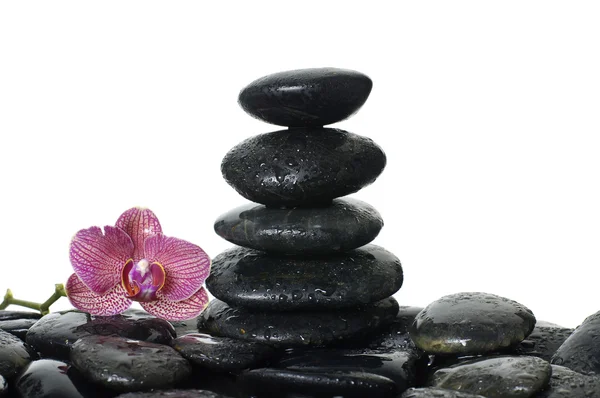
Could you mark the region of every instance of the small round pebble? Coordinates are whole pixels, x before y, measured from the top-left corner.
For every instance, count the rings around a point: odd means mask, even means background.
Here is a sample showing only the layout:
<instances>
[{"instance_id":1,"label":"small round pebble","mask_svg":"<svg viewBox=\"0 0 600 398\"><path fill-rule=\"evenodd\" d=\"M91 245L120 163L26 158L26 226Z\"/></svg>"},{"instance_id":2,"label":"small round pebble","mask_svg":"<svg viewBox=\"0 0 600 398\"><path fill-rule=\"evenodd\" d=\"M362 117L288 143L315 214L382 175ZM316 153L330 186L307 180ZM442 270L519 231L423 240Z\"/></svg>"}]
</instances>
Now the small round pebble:
<instances>
[{"instance_id":1,"label":"small round pebble","mask_svg":"<svg viewBox=\"0 0 600 398\"><path fill-rule=\"evenodd\" d=\"M482 358L463 362L450 367L437 370L430 379L431 386L482 395L488 398L527 398L542 390L548 385L552 371L549 363L537 357L521 356L516 357L504 356Z\"/></svg>"},{"instance_id":2,"label":"small round pebble","mask_svg":"<svg viewBox=\"0 0 600 398\"><path fill-rule=\"evenodd\" d=\"M179 337L172 341L171 346L194 365L199 367L211 369L215 371L237 372L245 369L254 368L264 363L276 353L272 346L256 342L230 339L226 337L216 337L205 334L196 333L186 335Z\"/></svg>"},{"instance_id":3,"label":"small round pebble","mask_svg":"<svg viewBox=\"0 0 600 398\"><path fill-rule=\"evenodd\" d=\"M6 379L10 379L17 375L23 368L31 362L32 358L32 354L24 342L15 336L0 329L0 376L2 376Z\"/></svg>"},{"instance_id":4,"label":"small round pebble","mask_svg":"<svg viewBox=\"0 0 600 398\"><path fill-rule=\"evenodd\" d=\"M430 387L424 387L422 388L411 388L407 390L402 394L400 398L487 398L483 396L452 390Z\"/></svg>"},{"instance_id":5,"label":"small round pebble","mask_svg":"<svg viewBox=\"0 0 600 398\"><path fill-rule=\"evenodd\" d=\"M424 310L417 315L410 329L410 335L417 347L430 354L461 354L465 355L486 353L514 346L524 340L533 330L536 320L532 312L525 306L512 300L491 294L478 292L472 293L468 292L449 295L441 298L428 305Z\"/></svg>"},{"instance_id":6,"label":"small round pebble","mask_svg":"<svg viewBox=\"0 0 600 398\"><path fill-rule=\"evenodd\" d=\"M70 398L82 398L84 397L73 383L68 375L69 366L66 362L48 359L42 359L30 363L24 370L15 383L15 389L21 397Z\"/></svg>"},{"instance_id":7,"label":"small round pebble","mask_svg":"<svg viewBox=\"0 0 600 398\"><path fill-rule=\"evenodd\" d=\"M25 341L26 335L28 331L38 320L36 319L15 319L9 320L0 321L0 330L3 330L12 334L24 341Z\"/></svg>"},{"instance_id":8,"label":"small round pebble","mask_svg":"<svg viewBox=\"0 0 600 398\"><path fill-rule=\"evenodd\" d=\"M345 253L323 256L279 256L251 249L237 247L219 254L212 262L211 274L206 282L209 290L214 296L232 305L256 309L279 311L298 309L330 309L348 307L375 302L391 296L399 290L403 281L403 269L397 257L379 246L369 245Z\"/></svg>"},{"instance_id":9,"label":"small round pebble","mask_svg":"<svg viewBox=\"0 0 600 398\"><path fill-rule=\"evenodd\" d=\"M553 364L564 366L579 373L600 375L600 311L585 319L583 323L575 329L572 333L557 350L552 359Z\"/></svg>"},{"instance_id":10,"label":"small round pebble","mask_svg":"<svg viewBox=\"0 0 600 398\"><path fill-rule=\"evenodd\" d=\"M172 348L168 346L128 339L128 338L108 336L86 336L74 343L71 349L71 360L74 367L92 382L100 384L107 388L120 391L136 391L171 387L185 379L191 374L191 367L188 361Z\"/></svg>"},{"instance_id":11,"label":"small round pebble","mask_svg":"<svg viewBox=\"0 0 600 398\"><path fill-rule=\"evenodd\" d=\"M600 378L581 374L573 371L565 367L557 365L552 365L552 374L548 388L541 392L536 398L589 398L600 397Z\"/></svg>"},{"instance_id":12,"label":"small round pebble","mask_svg":"<svg viewBox=\"0 0 600 398\"><path fill-rule=\"evenodd\" d=\"M356 71L328 67L293 70L281 72L265 76L254 81L244 88L239 95L239 104L248 114L265 122L283 126L297 127L306 126L321 126L337 122L347 118L357 111L365 103L372 89L372 81L368 76Z\"/></svg>"},{"instance_id":13,"label":"small round pebble","mask_svg":"<svg viewBox=\"0 0 600 398\"><path fill-rule=\"evenodd\" d=\"M344 252L366 245L376 238L383 226L382 217L374 207L362 201L351 198L335 199L330 205L322 207L285 209L270 208L252 203L238 207L220 216L214 224L215 232L224 239L237 245L273 253L301 255L329 254Z\"/></svg>"},{"instance_id":14,"label":"small round pebble","mask_svg":"<svg viewBox=\"0 0 600 398\"><path fill-rule=\"evenodd\" d=\"M225 156L221 165L221 171L226 181L240 194L251 201L274 207L283 207L304 206L330 203L332 199L356 192L375 181L386 165L386 156L382 149L370 139L338 129L308 129L301 128L267 133L251 137L232 148Z\"/></svg>"},{"instance_id":15,"label":"small round pebble","mask_svg":"<svg viewBox=\"0 0 600 398\"><path fill-rule=\"evenodd\" d=\"M243 340L256 341L284 347L305 346L323 346L348 339L363 337L370 331L390 323L398 313L398 304L394 298L390 297L375 303L354 308L342 309L335 311L311 311L271 312L252 311L239 307L231 307L221 300L213 299L201 315L198 327L212 335L228 337Z\"/></svg>"},{"instance_id":16,"label":"small round pebble","mask_svg":"<svg viewBox=\"0 0 600 398\"><path fill-rule=\"evenodd\" d=\"M372 349L389 349L412 350L416 348L408 332L409 327L418 313L423 309L422 307L404 306L400 306L399 311L393 322L377 331L369 336L364 341L360 341L362 345Z\"/></svg>"},{"instance_id":17,"label":"small round pebble","mask_svg":"<svg viewBox=\"0 0 600 398\"><path fill-rule=\"evenodd\" d=\"M536 356L550 362L552 357L556 352L557 350L572 333L574 329L565 328L558 326L547 326L539 325L539 321L530 335L513 349L511 353L518 355L525 355Z\"/></svg>"}]
</instances>

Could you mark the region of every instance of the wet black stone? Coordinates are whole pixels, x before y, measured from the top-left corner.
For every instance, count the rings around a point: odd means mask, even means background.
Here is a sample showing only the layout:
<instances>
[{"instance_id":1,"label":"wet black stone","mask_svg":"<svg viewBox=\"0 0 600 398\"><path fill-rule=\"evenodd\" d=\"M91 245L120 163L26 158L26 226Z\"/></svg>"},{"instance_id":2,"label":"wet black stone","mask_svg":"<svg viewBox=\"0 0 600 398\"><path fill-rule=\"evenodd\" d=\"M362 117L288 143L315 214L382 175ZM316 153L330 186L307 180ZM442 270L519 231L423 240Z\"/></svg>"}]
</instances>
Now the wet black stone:
<instances>
[{"instance_id":1,"label":"wet black stone","mask_svg":"<svg viewBox=\"0 0 600 398\"><path fill-rule=\"evenodd\" d=\"M549 385L547 388L536 396L538 398L583 398L600 397L600 379L597 377L585 375L575 372L565 367L557 365L552 365L552 374Z\"/></svg>"},{"instance_id":2,"label":"wet black stone","mask_svg":"<svg viewBox=\"0 0 600 398\"><path fill-rule=\"evenodd\" d=\"M8 386L6 382L6 381L2 375L0 375L0 397L4 396L8 391Z\"/></svg>"},{"instance_id":3,"label":"wet black stone","mask_svg":"<svg viewBox=\"0 0 600 398\"><path fill-rule=\"evenodd\" d=\"M422 307L400 306L399 311L393 322L379 330L368 336L361 344L366 347L373 349L398 349L402 350L413 349L417 349L410 337L408 330L417 314L423 309Z\"/></svg>"},{"instance_id":4,"label":"wet black stone","mask_svg":"<svg viewBox=\"0 0 600 398\"><path fill-rule=\"evenodd\" d=\"M400 398L487 398L480 395L476 395L457 391L432 387L423 387L419 388L411 388L407 390L402 394Z\"/></svg>"},{"instance_id":5,"label":"wet black stone","mask_svg":"<svg viewBox=\"0 0 600 398\"><path fill-rule=\"evenodd\" d=\"M88 379L93 382L118 391L130 391L149 390L155 388L165 388L174 386L186 378L191 374L191 365L179 353L169 346L128 339L123 337L103 336L88 336L80 339L72 345L70 358L73 366Z\"/></svg>"},{"instance_id":6,"label":"wet black stone","mask_svg":"<svg viewBox=\"0 0 600 398\"><path fill-rule=\"evenodd\" d=\"M237 340L225 337L217 337L204 334L197 333L186 335L179 337L172 341L171 346L194 365L199 367L212 369L216 371L237 372L246 369L255 368L267 362L267 360L275 355L276 351L273 347L262 343L249 341Z\"/></svg>"},{"instance_id":7,"label":"wet black stone","mask_svg":"<svg viewBox=\"0 0 600 398\"><path fill-rule=\"evenodd\" d=\"M512 300L486 293L469 293L454 294L440 298L427 306L422 312L417 315L413 324L410 329L410 334L412 339L418 347L431 354L471 354L486 353L513 346L524 340L531 332L535 326L536 320L532 312L526 307Z\"/></svg>"},{"instance_id":8,"label":"wet black stone","mask_svg":"<svg viewBox=\"0 0 600 398\"><path fill-rule=\"evenodd\" d=\"M300 346L323 346L349 339L365 336L369 331L390 323L398 313L398 305L394 298L388 298L375 303L348 309L340 309L333 312L321 311L265 312L248 310L240 307L231 307L217 299L212 300L201 316L199 323L199 329L208 331L212 335L222 336L245 340L264 342L274 345L287 347Z\"/></svg>"},{"instance_id":9,"label":"wet black stone","mask_svg":"<svg viewBox=\"0 0 600 398\"><path fill-rule=\"evenodd\" d=\"M119 398L227 398L226 396L209 391L205 390L189 389L177 389L173 390L164 390L148 392L137 392L122 394L117 397Z\"/></svg>"},{"instance_id":10,"label":"wet black stone","mask_svg":"<svg viewBox=\"0 0 600 398\"><path fill-rule=\"evenodd\" d=\"M374 350L361 348L363 349L296 349L288 350L278 363L274 364L274 368L291 370L300 372L319 373L337 372L368 373L379 375L393 380L396 384L396 393L399 393L414 385L416 381L416 365L419 357L414 350Z\"/></svg>"},{"instance_id":11,"label":"wet black stone","mask_svg":"<svg viewBox=\"0 0 600 398\"><path fill-rule=\"evenodd\" d=\"M553 364L564 366L577 372L586 374L592 373L600 376L600 311L585 319L583 323L575 329L572 333L557 350L552 359Z\"/></svg>"},{"instance_id":12,"label":"wet black stone","mask_svg":"<svg viewBox=\"0 0 600 398\"><path fill-rule=\"evenodd\" d=\"M20 311L0 310L0 321L16 320L21 319L40 319L42 316L39 312Z\"/></svg>"},{"instance_id":13,"label":"wet black stone","mask_svg":"<svg viewBox=\"0 0 600 398\"><path fill-rule=\"evenodd\" d=\"M537 356L549 362L557 350L572 333L574 329L552 326L539 326L537 323L531 334L511 351L517 355L524 355Z\"/></svg>"},{"instance_id":14,"label":"wet black stone","mask_svg":"<svg viewBox=\"0 0 600 398\"><path fill-rule=\"evenodd\" d=\"M489 358L484 358L468 361L436 371L430 380L430 384L435 387L457 390L474 394L479 394L489 398L523 398L530 397L547 386L551 375L551 367L548 362L536 357L524 356L498 356Z\"/></svg>"},{"instance_id":15,"label":"wet black stone","mask_svg":"<svg viewBox=\"0 0 600 398\"><path fill-rule=\"evenodd\" d=\"M9 380L18 374L26 365L30 363L33 358L29 349L24 342L15 336L7 332L0 330L0 375Z\"/></svg>"},{"instance_id":16,"label":"wet black stone","mask_svg":"<svg viewBox=\"0 0 600 398\"><path fill-rule=\"evenodd\" d=\"M239 376L239 381L246 391L246 395L250 394L259 398L276 397L280 398L305 397L327 397L362 398L367 397L392 398L396 396L397 385L387 377L361 371L340 371L328 370L324 372L319 371L313 372L284 369L263 368L244 372Z\"/></svg>"},{"instance_id":17,"label":"wet black stone","mask_svg":"<svg viewBox=\"0 0 600 398\"><path fill-rule=\"evenodd\" d=\"M314 257L278 256L251 249L236 247L220 254L213 261L210 276L207 280L207 287L214 296L232 305L250 308L277 311L297 309L318 309L350 307L375 302L391 296L400 289L403 281L402 267L397 257L379 246L369 245L341 254Z\"/></svg>"},{"instance_id":18,"label":"wet black stone","mask_svg":"<svg viewBox=\"0 0 600 398\"><path fill-rule=\"evenodd\" d=\"M14 335L24 341L26 334L30 327L38 321L37 319L14 319L12 320L8 320L0 321L0 329L10 333Z\"/></svg>"},{"instance_id":19,"label":"wet black stone","mask_svg":"<svg viewBox=\"0 0 600 398\"><path fill-rule=\"evenodd\" d=\"M26 397L63 398L82 398L84 397L73 383L68 375L69 364L64 362L55 360L41 359L30 363L23 371L15 383L15 388L20 397Z\"/></svg>"},{"instance_id":20,"label":"wet black stone","mask_svg":"<svg viewBox=\"0 0 600 398\"><path fill-rule=\"evenodd\" d=\"M199 316L190 320L180 321L170 321L175 330L177 336L182 336L193 333L198 333L199 331L197 326L198 322ZM212 268L211 271L212 274Z\"/></svg>"},{"instance_id":21,"label":"wet black stone","mask_svg":"<svg viewBox=\"0 0 600 398\"><path fill-rule=\"evenodd\" d=\"M83 312L72 311L52 313L45 316L29 329L26 336L26 341L37 349L44 356L68 360L70 347L80 338L91 335L118 336L162 344L167 344L175 337L175 332L171 324L164 320L156 318L148 318L138 313L132 313L106 317L95 317Z\"/></svg>"},{"instance_id":22,"label":"wet black stone","mask_svg":"<svg viewBox=\"0 0 600 398\"><path fill-rule=\"evenodd\" d=\"M357 112L367 99L372 89L372 81L368 76L356 71L334 68L313 68L285 71L265 76L252 82L240 92L238 101L241 107L250 115L265 122L283 126L297 127L308 126L321 126L331 124L345 119Z\"/></svg>"},{"instance_id":23,"label":"wet black stone","mask_svg":"<svg viewBox=\"0 0 600 398\"><path fill-rule=\"evenodd\" d=\"M386 156L382 149L370 139L338 129L307 129L302 128L274 132L258 135L245 140L230 150L223 159L221 169L224 178L236 191L249 200L274 207L322 204L328 203L334 198L351 194L372 183L382 172L386 164Z\"/></svg>"},{"instance_id":24,"label":"wet black stone","mask_svg":"<svg viewBox=\"0 0 600 398\"><path fill-rule=\"evenodd\" d=\"M252 203L234 209L220 216L214 224L215 232L223 238L237 245L273 253L288 254L327 254L344 252L368 244L378 235L383 225L383 221L376 209L364 202L351 198L335 199L331 205L325 207L282 209L270 208Z\"/></svg>"}]
</instances>

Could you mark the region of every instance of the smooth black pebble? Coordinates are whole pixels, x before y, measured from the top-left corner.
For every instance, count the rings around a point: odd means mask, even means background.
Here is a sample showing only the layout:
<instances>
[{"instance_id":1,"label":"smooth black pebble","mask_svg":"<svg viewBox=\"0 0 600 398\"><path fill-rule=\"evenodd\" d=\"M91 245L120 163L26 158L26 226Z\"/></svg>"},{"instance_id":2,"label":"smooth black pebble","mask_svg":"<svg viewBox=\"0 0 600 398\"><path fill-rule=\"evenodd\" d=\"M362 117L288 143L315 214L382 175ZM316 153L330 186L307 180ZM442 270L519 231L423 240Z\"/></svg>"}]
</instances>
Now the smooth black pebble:
<instances>
[{"instance_id":1,"label":"smooth black pebble","mask_svg":"<svg viewBox=\"0 0 600 398\"><path fill-rule=\"evenodd\" d=\"M572 333L573 329L556 326L544 326L538 322L530 335L513 349L509 350L514 354L519 355L525 355L536 356L550 362L552 357L556 352L557 350Z\"/></svg>"},{"instance_id":2,"label":"smooth black pebble","mask_svg":"<svg viewBox=\"0 0 600 398\"><path fill-rule=\"evenodd\" d=\"M557 350L552 359L553 364L564 366L577 372L586 374L590 373L600 375L600 311L585 319L583 323L579 325Z\"/></svg>"},{"instance_id":3,"label":"smooth black pebble","mask_svg":"<svg viewBox=\"0 0 600 398\"><path fill-rule=\"evenodd\" d=\"M84 396L73 383L68 375L69 365L65 362L48 359L41 359L30 363L23 371L15 383L15 389L21 397L67 398L83 398Z\"/></svg>"},{"instance_id":4,"label":"smooth black pebble","mask_svg":"<svg viewBox=\"0 0 600 398\"><path fill-rule=\"evenodd\" d=\"M552 369L552 374L549 385L546 389L536 396L536 398L591 398L600 397L600 378L579 373L565 367L557 365L551 365Z\"/></svg>"},{"instance_id":5,"label":"smooth black pebble","mask_svg":"<svg viewBox=\"0 0 600 398\"><path fill-rule=\"evenodd\" d=\"M11 334L0 329L0 375L9 380L14 377L27 365L34 359L30 350L22 340Z\"/></svg>"}]
</instances>

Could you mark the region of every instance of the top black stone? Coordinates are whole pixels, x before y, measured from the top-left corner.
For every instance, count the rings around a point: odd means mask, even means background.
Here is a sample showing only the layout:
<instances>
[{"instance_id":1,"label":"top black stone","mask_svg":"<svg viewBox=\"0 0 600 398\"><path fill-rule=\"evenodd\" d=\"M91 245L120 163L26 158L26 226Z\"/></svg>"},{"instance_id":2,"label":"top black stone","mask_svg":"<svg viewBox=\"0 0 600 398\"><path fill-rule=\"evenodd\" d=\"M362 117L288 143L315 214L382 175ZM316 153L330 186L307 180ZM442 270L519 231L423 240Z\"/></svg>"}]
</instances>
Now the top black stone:
<instances>
[{"instance_id":1,"label":"top black stone","mask_svg":"<svg viewBox=\"0 0 600 398\"><path fill-rule=\"evenodd\" d=\"M347 118L359 110L366 101L372 89L372 81L368 76L356 71L334 68L313 68L280 72L266 76L252 82L240 92L238 101L241 107L250 115L265 122L282 126L295 127L322 126L338 122Z\"/></svg>"}]
</instances>

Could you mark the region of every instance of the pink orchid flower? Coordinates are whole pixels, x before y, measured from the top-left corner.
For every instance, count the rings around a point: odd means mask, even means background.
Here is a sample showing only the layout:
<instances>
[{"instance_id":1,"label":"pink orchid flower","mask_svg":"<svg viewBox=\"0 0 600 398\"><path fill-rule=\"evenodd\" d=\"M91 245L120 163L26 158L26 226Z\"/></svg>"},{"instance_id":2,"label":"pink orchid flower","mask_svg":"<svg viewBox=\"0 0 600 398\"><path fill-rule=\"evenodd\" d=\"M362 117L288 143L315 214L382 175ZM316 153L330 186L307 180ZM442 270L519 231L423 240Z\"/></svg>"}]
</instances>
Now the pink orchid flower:
<instances>
[{"instance_id":1,"label":"pink orchid flower","mask_svg":"<svg viewBox=\"0 0 600 398\"><path fill-rule=\"evenodd\" d=\"M169 320L186 320L196 317L208 304L208 294L202 286L209 274L211 263L210 257L198 246L180 239L164 236L158 219L150 209L133 208L123 213L117 221L115 227L105 225L104 232L98 227L80 230L73 239L70 246L70 260L75 272L69 277L66 287L67 295L73 306L92 315L107 316L121 313L130 307L133 301L138 301L145 310L154 316Z\"/></svg>"}]
</instances>

